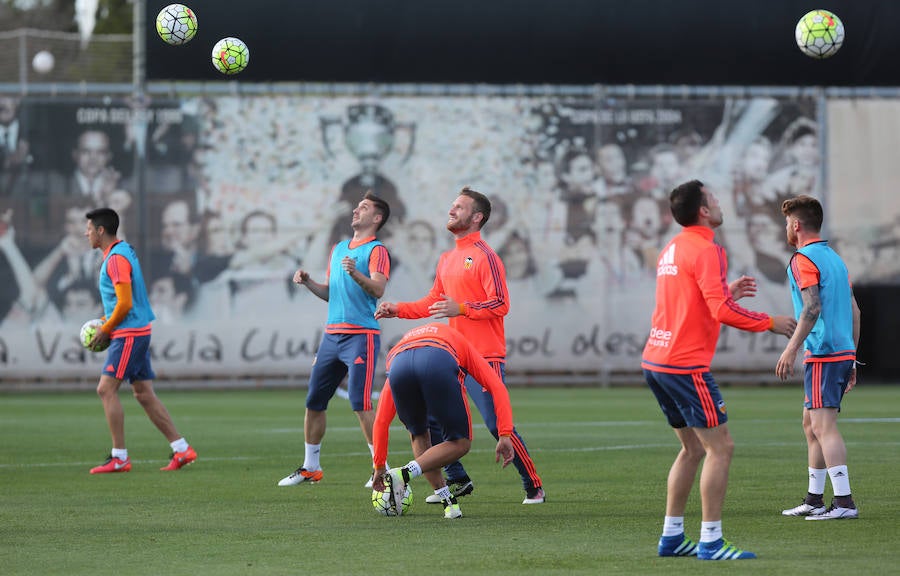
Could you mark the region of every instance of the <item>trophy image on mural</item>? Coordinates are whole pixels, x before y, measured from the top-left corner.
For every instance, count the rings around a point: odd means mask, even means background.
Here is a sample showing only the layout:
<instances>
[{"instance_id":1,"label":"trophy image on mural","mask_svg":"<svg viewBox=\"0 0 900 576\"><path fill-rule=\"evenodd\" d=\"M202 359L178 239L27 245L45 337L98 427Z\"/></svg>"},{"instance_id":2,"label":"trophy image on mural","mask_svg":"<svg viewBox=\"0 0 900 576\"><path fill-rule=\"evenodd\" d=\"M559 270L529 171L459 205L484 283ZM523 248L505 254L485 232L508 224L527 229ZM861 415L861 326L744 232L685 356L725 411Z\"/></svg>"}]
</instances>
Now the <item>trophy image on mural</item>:
<instances>
[{"instance_id":1,"label":"trophy image on mural","mask_svg":"<svg viewBox=\"0 0 900 576\"><path fill-rule=\"evenodd\" d=\"M402 131L407 133L406 149L401 154L401 164L406 163L412 154L415 142L415 122L396 122L392 111L382 105L371 103L362 103L349 106L345 118L325 117L319 119L324 148L329 157L335 157L335 151L331 144L333 127L343 127L343 141L347 149L360 163L360 172L346 180L342 185L339 201L354 207L366 191L370 190L385 200L392 208L392 220L386 227L384 234L389 237L392 225L402 224L406 215L406 209L393 182L380 172L381 162L390 155L394 148L396 134ZM329 246L341 239L350 228L351 212L346 214L333 225Z\"/></svg>"}]
</instances>

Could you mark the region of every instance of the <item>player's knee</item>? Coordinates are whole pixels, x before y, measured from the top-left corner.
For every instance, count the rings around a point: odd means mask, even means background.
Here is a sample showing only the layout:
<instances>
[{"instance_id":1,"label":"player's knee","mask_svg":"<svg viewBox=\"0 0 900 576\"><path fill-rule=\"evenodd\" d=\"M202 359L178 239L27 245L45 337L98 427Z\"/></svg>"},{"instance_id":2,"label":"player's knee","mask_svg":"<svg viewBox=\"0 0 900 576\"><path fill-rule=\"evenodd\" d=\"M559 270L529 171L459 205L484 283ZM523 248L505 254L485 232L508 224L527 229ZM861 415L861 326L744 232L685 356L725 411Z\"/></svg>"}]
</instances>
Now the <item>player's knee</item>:
<instances>
[{"instance_id":1,"label":"player's knee","mask_svg":"<svg viewBox=\"0 0 900 576\"><path fill-rule=\"evenodd\" d=\"M139 388L133 388L133 395L137 402L143 406L152 401L155 395L151 389Z\"/></svg>"},{"instance_id":2,"label":"player's knee","mask_svg":"<svg viewBox=\"0 0 900 576\"><path fill-rule=\"evenodd\" d=\"M97 395L101 398L106 398L118 394L117 388L108 384L108 383L101 380L96 389Z\"/></svg>"},{"instance_id":3,"label":"player's knee","mask_svg":"<svg viewBox=\"0 0 900 576\"><path fill-rule=\"evenodd\" d=\"M719 449L720 455L724 456L730 459L733 455L735 446L733 438L729 435L722 439Z\"/></svg>"},{"instance_id":4,"label":"player's knee","mask_svg":"<svg viewBox=\"0 0 900 576\"><path fill-rule=\"evenodd\" d=\"M699 463L706 454L706 451L702 444L698 442L696 443L683 445L682 450L683 457L694 463Z\"/></svg>"},{"instance_id":5,"label":"player's knee","mask_svg":"<svg viewBox=\"0 0 900 576\"><path fill-rule=\"evenodd\" d=\"M463 456L468 453L471 447L471 440L467 438L461 438L451 441L449 441L455 450L455 454L454 454L457 459Z\"/></svg>"},{"instance_id":6,"label":"player's knee","mask_svg":"<svg viewBox=\"0 0 900 576\"><path fill-rule=\"evenodd\" d=\"M734 451L734 440L727 431L724 434L713 436L706 442L704 446L708 455L717 458L730 460Z\"/></svg>"},{"instance_id":7,"label":"player's knee","mask_svg":"<svg viewBox=\"0 0 900 576\"><path fill-rule=\"evenodd\" d=\"M805 418L802 425L804 433L808 436L812 434L813 434L813 427L811 421Z\"/></svg>"},{"instance_id":8,"label":"player's knee","mask_svg":"<svg viewBox=\"0 0 900 576\"><path fill-rule=\"evenodd\" d=\"M812 437L818 440L825 438L828 434L834 430L834 427L824 422L815 422L810 425L810 432Z\"/></svg>"}]
</instances>

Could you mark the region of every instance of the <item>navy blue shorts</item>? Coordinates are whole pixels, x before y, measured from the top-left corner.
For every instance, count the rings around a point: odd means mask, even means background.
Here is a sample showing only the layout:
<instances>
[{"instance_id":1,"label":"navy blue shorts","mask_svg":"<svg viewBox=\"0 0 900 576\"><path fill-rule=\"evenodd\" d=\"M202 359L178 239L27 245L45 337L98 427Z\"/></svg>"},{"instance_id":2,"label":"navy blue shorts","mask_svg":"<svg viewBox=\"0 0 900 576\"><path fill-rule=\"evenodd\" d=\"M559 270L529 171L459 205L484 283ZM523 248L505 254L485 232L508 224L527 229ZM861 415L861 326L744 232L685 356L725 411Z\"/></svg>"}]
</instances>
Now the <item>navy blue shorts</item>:
<instances>
[{"instance_id":1,"label":"navy blue shorts","mask_svg":"<svg viewBox=\"0 0 900 576\"><path fill-rule=\"evenodd\" d=\"M390 384L398 416L412 435L421 435L429 433L428 419L429 413L441 426L443 440L472 439L471 416L464 383L464 373L453 356L445 350L431 347L418 347L402 351L393 358L389 375Z\"/></svg>"},{"instance_id":2,"label":"navy blue shorts","mask_svg":"<svg viewBox=\"0 0 900 576\"><path fill-rule=\"evenodd\" d=\"M380 345L380 335L368 333L360 334L331 334L325 333L316 354L311 373L305 407L317 411L325 411L343 378L348 375L348 388L351 406L354 411L365 411L372 410L372 394L376 367Z\"/></svg>"},{"instance_id":3,"label":"navy blue shorts","mask_svg":"<svg viewBox=\"0 0 900 576\"><path fill-rule=\"evenodd\" d=\"M720 392L710 372L697 372L686 374L673 374L644 369L645 378L672 428L683 428L687 426L699 428L713 428L727 422L727 413L725 404Z\"/></svg>"},{"instance_id":4,"label":"navy blue shorts","mask_svg":"<svg viewBox=\"0 0 900 576\"><path fill-rule=\"evenodd\" d=\"M104 375L111 376L121 381L126 380L130 382L155 380L155 374L151 366L150 347L151 335L143 336L129 336L121 338L113 338L108 349L102 373Z\"/></svg>"},{"instance_id":5,"label":"navy blue shorts","mask_svg":"<svg viewBox=\"0 0 900 576\"><path fill-rule=\"evenodd\" d=\"M836 408L840 410L842 397L846 391L851 371L855 363L853 360L834 362L807 362L805 366L804 387L805 396L804 405L806 409L827 408Z\"/></svg>"}]
</instances>

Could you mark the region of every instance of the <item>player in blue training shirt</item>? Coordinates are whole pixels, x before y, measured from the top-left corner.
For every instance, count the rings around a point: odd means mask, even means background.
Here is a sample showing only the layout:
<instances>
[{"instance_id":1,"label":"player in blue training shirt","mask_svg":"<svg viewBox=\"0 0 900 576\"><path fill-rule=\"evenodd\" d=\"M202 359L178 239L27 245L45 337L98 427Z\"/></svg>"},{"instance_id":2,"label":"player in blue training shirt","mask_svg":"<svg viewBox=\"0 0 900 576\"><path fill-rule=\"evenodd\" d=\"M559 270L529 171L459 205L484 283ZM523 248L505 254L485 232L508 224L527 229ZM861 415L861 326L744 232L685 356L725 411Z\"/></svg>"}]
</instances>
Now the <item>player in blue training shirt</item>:
<instances>
[{"instance_id":1,"label":"player in blue training shirt","mask_svg":"<svg viewBox=\"0 0 900 576\"><path fill-rule=\"evenodd\" d=\"M808 494L799 506L781 512L786 516L804 516L809 520L854 519L858 517L858 511L851 495L844 440L836 424L843 395L851 390L857 381L856 366L856 352L860 331L860 312L852 290L847 268L838 254L819 236L823 220L823 210L820 202L811 196L801 195L784 201L782 211L786 219L787 242L797 248L788 268L794 310L797 318L797 327L776 365L776 373L783 381L792 375L798 352L805 347L804 406L802 421L808 447ZM829 476L835 498L827 509L824 502L824 487Z\"/></svg>"},{"instance_id":2,"label":"player in blue training shirt","mask_svg":"<svg viewBox=\"0 0 900 576\"><path fill-rule=\"evenodd\" d=\"M376 238L376 234L388 220L390 213L389 204L369 191L353 211L352 220L353 238L337 243L332 249L328 274L324 284L313 281L307 270L299 269L294 276L294 282L305 286L315 295L328 303L328 318L322 340L317 351L309 381L304 425L305 455L303 465L278 482L278 486L291 486L306 482L317 482L324 478L320 463L320 450L326 427L326 412L328 404L344 377L348 375L348 387L351 405L358 418L365 438L372 453L374 412L371 400L377 359L380 347L380 327L375 317L376 302L383 295L390 272L390 257L384 245ZM366 486L371 487L371 476Z\"/></svg>"},{"instance_id":3,"label":"player in blue training shirt","mask_svg":"<svg viewBox=\"0 0 900 576\"><path fill-rule=\"evenodd\" d=\"M109 345L97 391L102 401L113 442L113 448L105 463L91 469L90 474L130 472L131 464L125 444L124 427L124 412L118 396L118 391L123 380L128 379L131 383L133 394L150 419L170 443L172 451L168 465L160 470L173 471L195 461L198 454L177 431L166 408L154 393L152 381L155 377L150 358L151 323L155 317L150 305L140 265L134 249L127 243L117 238L119 215L111 208L100 208L87 213L86 235L92 248L102 250L103 258L99 278L99 288L104 311L103 323L90 343L91 349Z\"/></svg>"}]
</instances>

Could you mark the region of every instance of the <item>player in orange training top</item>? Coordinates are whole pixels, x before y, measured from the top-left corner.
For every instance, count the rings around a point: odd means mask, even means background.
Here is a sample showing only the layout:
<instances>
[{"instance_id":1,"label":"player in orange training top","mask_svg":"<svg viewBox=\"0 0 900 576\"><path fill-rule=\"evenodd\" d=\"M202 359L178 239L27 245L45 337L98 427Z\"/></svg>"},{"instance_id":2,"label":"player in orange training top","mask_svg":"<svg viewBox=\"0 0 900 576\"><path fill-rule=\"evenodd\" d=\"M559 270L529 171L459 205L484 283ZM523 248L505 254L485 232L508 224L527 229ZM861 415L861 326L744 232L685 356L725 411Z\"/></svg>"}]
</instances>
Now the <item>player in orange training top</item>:
<instances>
[{"instance_id":1,"label":"player in orange training top","mask_svg":"<svg viewBox=\"0 0 900 576\"><path fill-rule=\"evenodd\" d=\"M464 380L469 374L483 384L493 400L499 435L496 450L496 461L502 460L504 467L513 460L514 452L511 438L514 428L508 393L502 380L464 336L446 324L431 323L409 331L389 353L387 359L388 379L380 395L373 429L375 481L372 488L383 491L385 485L390 486L398 514L402 513L400 502L411 478L424 474L443 504L445 518L460 518L462 514L456 499L442 478L441 467L456 461L470 450L472 435L471 415L468 408ZM414 459L404 466L386 473L389 427L396 412L410 433ZM443 430L443 441L432 447L429 428L429 418L434 418Z\"/></svg>"},{"instance_id":2,"label":"player in orange training top","mask_svg":"<svg viewBox=\"0 0 900 576\"><path fill-rule=\"evenodd\" d=\"M724 249L713 241L714 231L724 220L717 198L699 181L695 180L677 186L670 194L670 207L674 220L684 228L664 247L657 264L656 303L649 336L643 354L642 365L646 379L670 425L681 442L681 449L669 472L665 522L658 548L659 556L696 556L706 560L743 559L755 558L755 554L738 549L722 538L721 516L734 444L728 429L725 403L710 372L710 364L715 352L721 323L748 331L770 331L789 337L797 323L789 316L773 316L748 310L735 303L738 298L756 295L756 281L745 275L729 284L726 279L727 261ZM705 458L700 480L702 523L699 547L685 536L683 522L685 508L699 465Z\"/></svg>"},{"instance_id":3,"label":"player in orange training top","mask_svg":"<svg viewBox=\"0 0 900 576\"><path fill-rule=\"evenodd\" d=\"M495 372L504 379L506 348L504 318L509 310L509 298L504 267L499 257L481 237L480 231L491 215L491 204L486 196L465 186L450 208L447 228L455 237L456 247L440 256L432 289L426 296L415 302L392 303L383 301L377 309L376 318L449 318L449 324L465 336L491 365ZM545 497L542 482L522 437L514 430L511 438L515 451L514 464L520 474L526 495L523 504L543 504ZM497 428L492 397L483 388L483 383L469 376L466 380L467 390L478 408L488 429L497 438ZM472 493L473 485L461 464L457 462L446 468L448 480L456 497ZM432 426L432 441L437 444L439 433ZM428 503L437 503L436 498L430 497Z\"/></svg>"}]
</instances>

